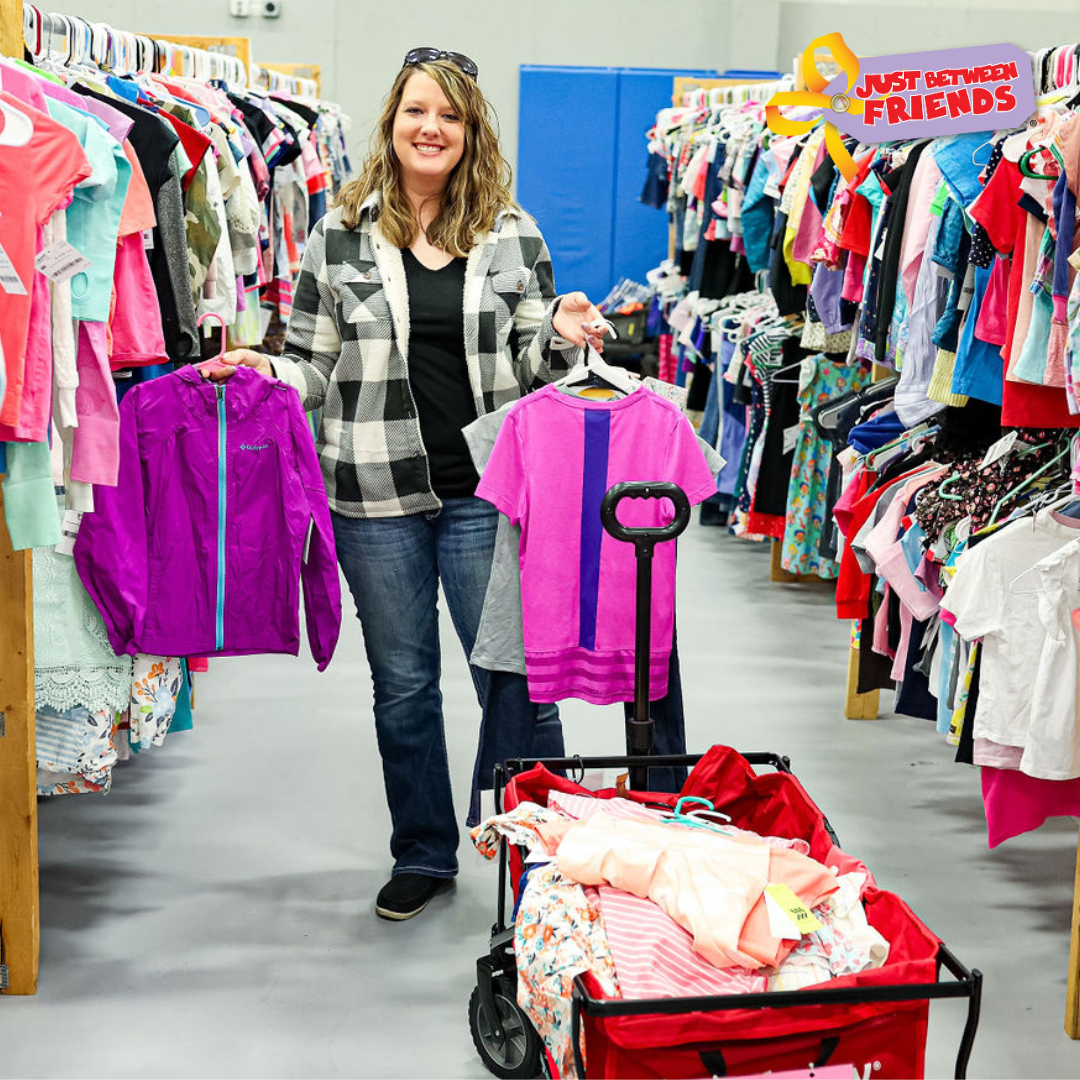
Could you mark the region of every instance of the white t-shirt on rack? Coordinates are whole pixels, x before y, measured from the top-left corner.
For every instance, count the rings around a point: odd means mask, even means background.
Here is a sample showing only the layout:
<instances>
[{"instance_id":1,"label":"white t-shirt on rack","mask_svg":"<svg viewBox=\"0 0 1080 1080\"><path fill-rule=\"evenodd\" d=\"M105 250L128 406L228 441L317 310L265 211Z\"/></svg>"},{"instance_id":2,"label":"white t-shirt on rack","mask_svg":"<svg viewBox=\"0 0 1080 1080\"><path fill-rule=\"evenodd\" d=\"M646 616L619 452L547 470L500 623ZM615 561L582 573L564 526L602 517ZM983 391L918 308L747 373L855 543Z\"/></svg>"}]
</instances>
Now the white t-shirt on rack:
<instances>
[{"instance_id":1,"label":"white t-shirt on rack","mask_svg":"<svg viewBox=\"0 0 1080 1080\"><path fill-rule=\"evenodd\" d=\"M1079 537L1040 561L1035 569L1016 585L1018 590L1025 587L1037 590L1038 617L1045 635L1032 689L1031 724L1020 767L1023 772L1046 779L1065 780L1080 777L1080 732L1077 728L1078 706L1080 633L1074 627L1072 614L1080 605L1080 541Z\"/></svg>"},{"instance_id":2,"label":"white t-shirt on rack","mask_svg":"<svg viewBox=\"0 0 1080 1080\"><path fill-rule=\"evenodd\" d=\"M1012 586L1019 576L1080 537L1080 520L1055 517L1052 511L1043 510L1034 517L1014 521L999 532L965 551L958 560L956 575L941 605L955 617L955 629L965 640L983 639L983 656L978 707L975 715L974 736L1000 745L1024 748L1022 771L1045 779L1067 779L1080 775L1080 769L1064 768L1061 746L1073 738L1075 723L1075 671L1071 685L1056 687L1066 656L1047 656L1048 676L1036 682L1049 634L1039 613L1045 575L1065 573L1054 560L1044 571L1029 574ZM1062 598L1048 593L1042 606L1068 603ZM1032 709L1038 692L1041 703L1038 715ZM1057 749L1051 752L1041 749L1043 742ZM1037 724L1032 732L1032 716L1037 715ZM1070 607L1066 608L1065 620L1071 619ZM1048 622L1058 624L1057 613Z\"/></svg>"}]
</instances>

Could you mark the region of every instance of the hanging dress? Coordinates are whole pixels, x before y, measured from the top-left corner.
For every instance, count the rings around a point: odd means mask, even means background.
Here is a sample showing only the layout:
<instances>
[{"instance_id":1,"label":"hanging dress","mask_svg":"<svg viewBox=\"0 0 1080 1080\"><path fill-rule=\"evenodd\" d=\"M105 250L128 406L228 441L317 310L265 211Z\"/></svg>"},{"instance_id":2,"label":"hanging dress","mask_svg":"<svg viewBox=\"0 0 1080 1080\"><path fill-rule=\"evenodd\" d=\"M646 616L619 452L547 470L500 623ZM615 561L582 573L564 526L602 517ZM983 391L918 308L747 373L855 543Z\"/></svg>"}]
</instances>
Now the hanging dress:
<instances>
[{"instance_id":1,"label":"hanging dress","mask_svg":"<svg viewBox=\"0 0 1080 1080\"><path fill-rule=\"evenodd\" d=\"M861 362L853 365L821 354L804 360L799 385L800 421L789 486L782 552L782 566L785 571L799 575L815 575L828 580L836 579L839 563L820 554L819 545L827 514L826 493L833 450L831 442L819 433L811 417L812 408L860 388L870 382L870 366Z\"/></svg>"}]
</instances>

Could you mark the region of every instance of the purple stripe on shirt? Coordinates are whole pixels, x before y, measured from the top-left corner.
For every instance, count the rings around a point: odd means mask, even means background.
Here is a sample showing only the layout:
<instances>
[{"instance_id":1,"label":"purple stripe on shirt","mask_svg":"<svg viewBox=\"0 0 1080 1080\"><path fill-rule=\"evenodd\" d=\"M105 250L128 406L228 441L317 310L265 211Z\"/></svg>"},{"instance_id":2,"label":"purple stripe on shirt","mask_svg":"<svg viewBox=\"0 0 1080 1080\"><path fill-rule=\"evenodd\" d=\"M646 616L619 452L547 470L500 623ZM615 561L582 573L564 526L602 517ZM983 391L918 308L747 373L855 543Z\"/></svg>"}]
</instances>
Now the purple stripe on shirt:
<instances>
[{"instance_id":1,"label":"purple stripe on shirt","mask_svg":"<svg viewBox=\"0 0 1080 1080\"><path fill-rule=\"evenodd\" d=\"M586 649L595 649L601 547L603 531L600 509L602 500L607 488L608 459L610 427L610 413L606 410L585 411L584 452L580 554L579 646Z\"/></svg>"}]
</instances>

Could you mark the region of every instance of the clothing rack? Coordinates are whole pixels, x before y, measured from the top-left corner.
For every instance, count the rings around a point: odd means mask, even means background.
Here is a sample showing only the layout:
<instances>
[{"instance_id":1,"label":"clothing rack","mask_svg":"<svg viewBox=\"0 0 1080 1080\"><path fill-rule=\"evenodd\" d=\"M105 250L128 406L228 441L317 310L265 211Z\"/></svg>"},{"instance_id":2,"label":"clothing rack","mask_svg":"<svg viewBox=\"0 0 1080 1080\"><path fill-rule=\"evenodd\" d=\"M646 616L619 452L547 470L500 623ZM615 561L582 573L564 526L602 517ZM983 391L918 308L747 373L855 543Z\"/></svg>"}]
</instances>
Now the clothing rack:
<instances>
[{"instance_id":1,"label":"clothing rack","mask_svg":"<svg viewBox=\"0 0 1080 1080\"><path fill-rule=\"evenodd\" d=\"M737 75L728 77L702 78L691 76L675 76L673 82L672 103L674 107L679 108L685 106L685 95L702 90L709 96L713 91L722 90L731 95L727 100L732 103L748 99L750 95L764 94L763 100L781 88L791 89L790 85L779 86L776 76L764 75L760 78ZM746 90L748 97L737 98L738 92ZM779 81L782 84L787 77L782 77Z\"/></svg>"},{"instance_id":2,"label":"clothing rack","mask_svg":"<svg viewBox=\"0 0 1080 1080\"><path fill-rule=\"evenodd\" d=\"M0 525L0 993L28 995L36 994L39 959L39 910L35 726L32 550L13 551L7 529ZM83 55L94 62L105 61L114 71L134 73L161 65L171 73L224 79L247 87L253 68L249 38L176 35L161 39L117 31L108 26L42 13L19 0L4 0L0 6L0 54L21 60L28 39L60 56ZM306 77L301 69L314 70L314 80L308 80L318 96L320 69L297 64L277 66L296 70L281 75L299 89ZM0 489L0 518L3 514L3 495ZM165 50L154 50L154 41Z\"/></svg>"},{"instance_id":3,"label":"clothing rack","mask_svg":"<svg viewBox=\"0 0 1080 1080\"><path fill-rule=\"evenodd\" d=\"M256 63L254 67L252 83L274 91L285 91L301 97L321 98L321 65L302 63Z\"/></svg>"},{"instance_id":4,"label":"clothing rack","mask_svg":"<svg viewBox=\"0 0 1080 1080\"><path fill-rule=\"evenodd\" d=\"M790 78L785 76L778 81L772 76L766 75L759 79L748 78L744 75L731 77L700 78L692 76L675 76L673 80L672 101L674 108L684 108L686 95L703 91L708 98L714 90L722 90L733 94L738 91L759 87L765 101L780 88L790 89ZM675 234L673 223L669 229L668 259L673 259L675 248Z\"/></svg>"},{"instance_id":5,"label":"clothing rack","mask_svg":"<svg viewBox=\"0 0 1080 1080\"><path fill-rule=\"evenodd\" d=\"M104 23L91 24L86 20L60 13L41 11L36 5L26 4L22 8L23 41L32 55L67 60L74 56L119 74L132 74L162 71L172 75L186 75L206 80L219 79L240 87L249 86L251 69L251 47L249 38L175 35L169 37L144 35L118 30ZM14 55L22 57L20 42Z\"/></svg>"},{"instance_id":6,"label":"clothing rack","mask_svg":"<svg viewBox=\"0 0 1080 1080\"><path fill-rule=\"evenodd\" d=\"M1074 887L1064 1026L1066 1034L1072 1039L1080 1041L1080 838L1078 838L1077 858ZM1069 63L1063 66L1067 83L1076 79L1077 63L1075 57L1080 51L1080 45L1067 45L1054 50L1042 50L1032 57L1037 90L1046 93L1056 88L1057 57L1060 53ZM853 647L849 652L845 716L853 720L877 719L879 711L879 691L857 694L858 672L858 650ZM823 65L825 77L832 78L838 73L838 66L826 50L819 54L819 70ZM794 69L797 89L806 89L802 76L802 55L795 57ZM874 365L872 382L879 382L891 374L888 370Z\"/></svg>"}]
</instances>

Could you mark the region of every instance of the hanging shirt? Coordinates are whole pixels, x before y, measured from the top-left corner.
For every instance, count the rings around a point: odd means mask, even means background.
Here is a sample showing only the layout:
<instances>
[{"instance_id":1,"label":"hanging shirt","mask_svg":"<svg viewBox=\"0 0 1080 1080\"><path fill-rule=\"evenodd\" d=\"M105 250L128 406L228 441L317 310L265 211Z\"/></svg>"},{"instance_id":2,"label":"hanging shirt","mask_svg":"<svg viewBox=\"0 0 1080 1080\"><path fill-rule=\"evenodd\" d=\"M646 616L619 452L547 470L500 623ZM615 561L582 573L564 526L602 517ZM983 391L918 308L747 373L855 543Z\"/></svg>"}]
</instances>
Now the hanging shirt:
<instances>
[{"instance_id":1,"label":"hanging shirt","mask_svg":"<svg viewBox=\"0 0 1080 1080\"><path fill-rule=\"evenodd\" d=\"M108 320L111 303L111 293L120 222L132 170L120 144L109 133L103 122L88 114L57 101L50 100L48 105L51 116L78 137L94 172L76 190L74 200L67 213L68 242L90 260L90 266L71 277L73 316L84 321L104 322Z\"/></svg>"},{"instance_id":2,"label":"hanging shirt","mask_svg":"<svg viewBox=\"0 0 1080 1080\"><path fill-rule=\"evenodd\" d=\"M603 528L599 512L602 497L614 483L632 480L673 481L682 487L692 505L715 493L715 482L688 420L674 404L641 389L613 401L586 400L549 386L517 402L504 423L476 493L523 527L519 552L526 662L531 700L548 703L575 696L599 705L634 699L636 565L633 547L610 536ZM674 622L675 544L660 543L654 556L650 688L653 701L665 696ZM622 504L619 517L626 525L659 527L673 519L669 505L659 500L637 500Z\"/></svg>"},{"instance_id":3,"label":"hanging shirt","mask_svg":"<svg viewBox=\"0 0 1080 1080\"><path fill-rule=\"evenodd\" d=\"M1017 587L1035 592L1039 624L1031 628L1033 637L1043 634L1042 647L1032 681L1031 726L1019 767L1024 773L1045 779L1070 780L1080 777L1080 741L1077 730L1080 665L1078 654L1080 638L1073 625L1072 614L1080 605L1080 542L1080 538L1070 541L1039 562L1036 567Z\"/></svg>"},{"instance_id":4,"label":"hanging shirt","mask_svg":"<svg viewBox=\"0 0 1080 1080\"><path fill-rule=\"evenodd\" d=\"M1080 427L1080 417L1070 414L1064 389L1016 382L1008 378L1013 358L1017 356L1029 327L1034 298L1029 289L1031 276L1025 269L1031 261L1028 257L1030 215L1019 205L1021 176L1018 165L1002 159L979 198L970 207L971 216L985 228L994 247L1002 255L1011 256L1008 265L1008 299L1006 340L1002 352L1006 365L1002 404L1002 423L1007 426L1032 427ZM983 319L982 315L977 330L982 337ZM984 304L993 303L989 293Z\"/></svg>"},{"instance_id":5,"label":"hanging shirt","mask_svg":"<svg viewBox=\"0 0 1080 1080\"><path fill-rule=\"evenodd\" d=\"M3 347L6 381L0 413L0 422L11 425L18 422L25 372L25 354L31 307L31 293L35 274L34 263L40 230L54 210L64 202L76 184L90 175L92 169L75 136L44 113L32 108L6 92L0 91L0 108L20 114L29 125L27 141L18 146L6 141L16 139L21 122L9 122L5 127L5 144L0 146L0 205L5 208L0 220L0 242L13 275L7 286L0 284L0 341Z\"/></svg>"},{"instance_id":6,"label":"hanging shirt","mask_svg":"<svg viewBox=\"0 0 1080 1080\"><path fill-rule=\"evenodd\" d=\"M1047 635L1044 623L1056 620L1040 618L1040 574L1026 572L1079 536L1080 522L1066 524L1046 509L1033 518L1019 519L964 552L958 561L956 575L943 600L942 608L954 617L954 629L967 640L983 639L983 654L979 706L975 717L974 736L1004 746L1025 748L1026 772L1044 779L1067 779L1080 774L1057 753L1046 755L1038 748L1042 729L1060 728L1060 722L1044 722L1044 715L1034 713L1032 681L1038 671ZM1067 603L1059 588L1052 600ZM1058 563L1059 582L1067 563ZM1043 686L1043 697L1056 691ZM1028 753L1030 736L1035 738Z\"/></svg>"}]
</instances>

